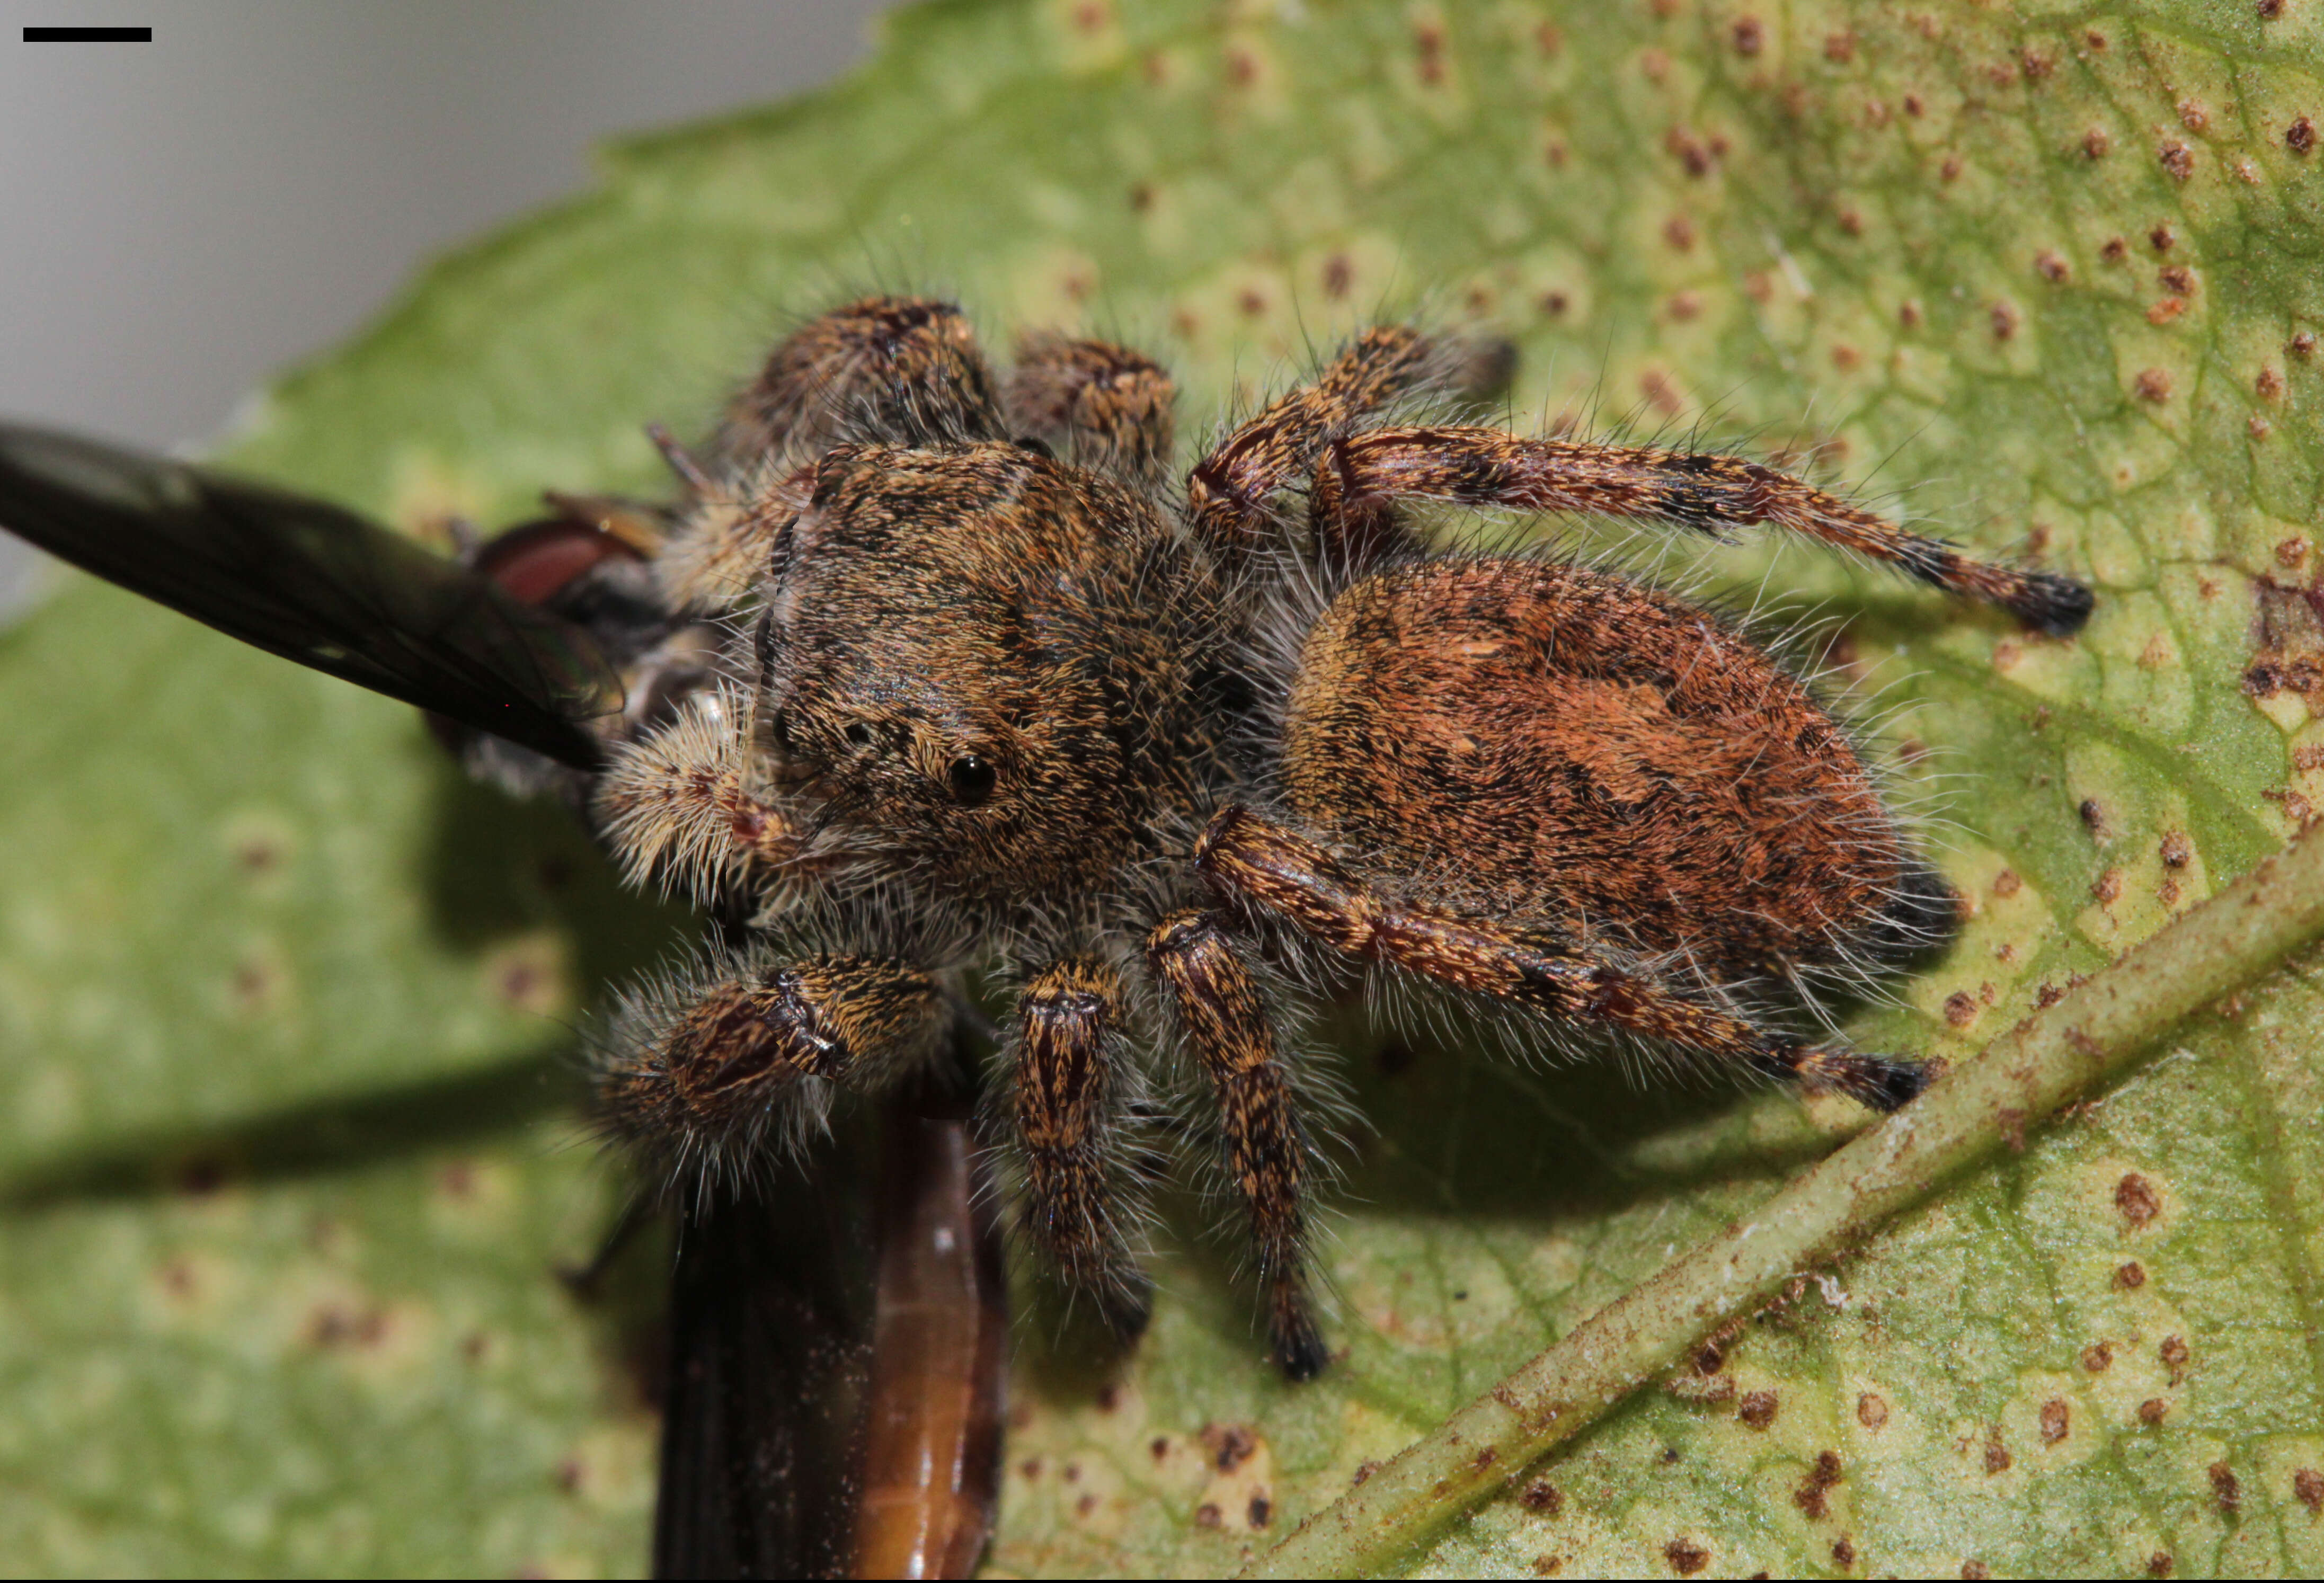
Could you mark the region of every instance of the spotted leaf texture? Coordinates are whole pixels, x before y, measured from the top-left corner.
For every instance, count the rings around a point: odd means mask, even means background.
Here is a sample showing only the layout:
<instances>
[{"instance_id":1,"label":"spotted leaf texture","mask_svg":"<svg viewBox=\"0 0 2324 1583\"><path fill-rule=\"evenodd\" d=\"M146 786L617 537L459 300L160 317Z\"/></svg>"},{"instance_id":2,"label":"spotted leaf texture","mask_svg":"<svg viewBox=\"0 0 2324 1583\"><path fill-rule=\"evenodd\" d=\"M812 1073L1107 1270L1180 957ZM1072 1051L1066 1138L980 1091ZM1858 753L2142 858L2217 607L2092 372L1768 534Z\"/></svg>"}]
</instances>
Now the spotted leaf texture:
<instances>
[{"instance_id":1,"label":"spotted leaf texture","mask_svg":"<svg viewBox=\"0 0 2324 1583\"><path fill-rule=\"evenodd\" d=\"M898 16L874 64L829 94L612 150L590 194L439 263L370 333L275 387L235 459L422 533L521 516L543 487L659 489L644 421L698 429L781 323L855 290L902 285L955 292L998 346L1026 328L1093 327L1166 355L1198 433L1370 316L1422 309L1513 337L1518 424L1657 429L1784 456L1963 541L2091 579L2101 603L2081 638L2054 641L1816 553L1747 543L1672 563L1744 606L1820 610L1832 661L1877 705L1875 742L1970 911L1956 949L1849 1025L1870 1045L1960 1057L2275 847L2324 795L2324 553L2314 545L2324 374L2324 8L2308 0L2182 5L1468 4L1058 3L937 5ZM622 896L568 820L464 786L408 711L247 651L113 592L81 582L0 642L0 1546L22 1571L636 1572L652 1501L651 1277L586 1303L553 1276L604 1235L623 1188L579 1143L563 1058L584 1006L681 935L685 919ZM2160 1040L2150 1062L1825 1269L1402 1559L1413 1573L2308 1573L2324 1569L2324 966L2303 960ZM1194 1198L1165 1201L1156 1326L1133 1358L1112 1363L1043 1308L1020 1327L996 1574L1214 1574L1256 1551L1461 1403L1864 1124L1847 1104L1522 1067L1349 1024L1338 1041L1359 1104L1322 1262L1335 1293L1333 1369L1295 1389L1266 1368L1232 1254ZM1580 524L1576 550L1641 553Z\"/></svg>"}]
</instances>

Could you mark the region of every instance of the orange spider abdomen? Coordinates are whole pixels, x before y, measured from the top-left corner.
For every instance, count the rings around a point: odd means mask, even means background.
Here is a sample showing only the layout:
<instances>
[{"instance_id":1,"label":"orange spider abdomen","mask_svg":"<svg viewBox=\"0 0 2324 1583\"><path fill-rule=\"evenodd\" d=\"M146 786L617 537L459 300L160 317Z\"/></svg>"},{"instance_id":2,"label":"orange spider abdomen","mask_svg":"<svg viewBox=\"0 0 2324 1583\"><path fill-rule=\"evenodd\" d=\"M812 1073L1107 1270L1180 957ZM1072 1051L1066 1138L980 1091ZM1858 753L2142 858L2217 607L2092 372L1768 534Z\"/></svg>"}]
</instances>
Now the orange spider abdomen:
<instances>
[{"instance_id":1,"label":"orange spider abdomen","mask_svg":"<svg viewBox=\"0 0 2324 1583\"><path fill-rule=\"evenodd\" d=\"M1298 818L1363 870L1406 885L1417 880L1492 916L1652 953L1678 952L1714 972L1842 960L1896 890L1909 861L1872 778L1842 730L1803 685L1763 650L1702 610L1613 575L1523 559L1434 561L1381 571L1339 594L1305 636L1283 728L1286 791Z\"/></svg>"}]
</instances>

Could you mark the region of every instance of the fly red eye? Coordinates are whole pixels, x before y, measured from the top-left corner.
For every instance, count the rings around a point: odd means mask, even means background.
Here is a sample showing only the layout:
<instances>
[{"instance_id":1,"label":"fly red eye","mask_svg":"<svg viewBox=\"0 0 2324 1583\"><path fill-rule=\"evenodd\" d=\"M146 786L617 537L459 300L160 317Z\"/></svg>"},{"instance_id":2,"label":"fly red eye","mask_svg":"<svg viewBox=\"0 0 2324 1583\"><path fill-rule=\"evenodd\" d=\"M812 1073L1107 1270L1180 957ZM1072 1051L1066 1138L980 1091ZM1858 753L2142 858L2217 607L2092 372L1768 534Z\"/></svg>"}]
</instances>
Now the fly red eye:
<instances>
[{"instance_id":1,"label":"fly red eye","mask_svg":"<svg viewBox=\"0 0 2324 1583\"><path fill-rule=\"evenodd\" d=\"M997 771L991 764L974 754L964 754L954 760L949 768L947 779L951 793L955 802L964 806L973 807L981 805L990 797L997 783Z\"/></svg>"}]
</instances>

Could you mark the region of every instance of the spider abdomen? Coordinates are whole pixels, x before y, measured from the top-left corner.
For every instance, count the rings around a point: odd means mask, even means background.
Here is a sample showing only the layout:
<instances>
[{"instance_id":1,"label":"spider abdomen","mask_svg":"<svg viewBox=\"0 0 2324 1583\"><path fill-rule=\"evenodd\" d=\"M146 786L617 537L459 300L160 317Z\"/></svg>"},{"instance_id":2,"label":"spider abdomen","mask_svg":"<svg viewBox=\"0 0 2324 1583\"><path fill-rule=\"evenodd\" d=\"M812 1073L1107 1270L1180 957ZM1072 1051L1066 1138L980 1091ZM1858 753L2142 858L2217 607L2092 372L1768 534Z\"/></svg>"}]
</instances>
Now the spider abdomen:
<instances>
[{"instance_id":1,"label":"spider abdomen","mask_svg":"<svg viewBox=\"0 0 2324 1583\"><path fill-rule=\"evenodd\" d=\"M1341 592L1305 636L1282 729L1284 786L1296 816L1362 867L1427 881L1484 913L1684 957L1718 973L1845 960L1918 868L1848 735L1802 683L1757 646L1702 610L1613 574L1512 557L1434 561L1382 570Z\"/></svg>"}]
</instances>

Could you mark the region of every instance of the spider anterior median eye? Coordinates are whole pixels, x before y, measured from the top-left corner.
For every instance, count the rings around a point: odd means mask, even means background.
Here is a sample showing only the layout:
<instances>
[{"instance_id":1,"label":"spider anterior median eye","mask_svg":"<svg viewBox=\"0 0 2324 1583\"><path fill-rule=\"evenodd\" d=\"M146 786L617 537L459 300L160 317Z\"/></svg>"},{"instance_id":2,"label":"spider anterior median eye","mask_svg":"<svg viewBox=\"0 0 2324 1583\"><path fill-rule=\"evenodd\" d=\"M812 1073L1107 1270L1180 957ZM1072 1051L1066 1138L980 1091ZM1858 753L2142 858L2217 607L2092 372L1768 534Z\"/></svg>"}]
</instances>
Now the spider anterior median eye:
<instances>
[{"instance_id":1,"label":"spider anterior median eye","mask_svg":"<svg viewBox=\"0 0 2324 1583\"><path fill-rule=\"evenodd\" d=\"M860 747L867 745L872 741L872 733L869 726L859 722L849 724L844 730L844 734L849 744Z\"/></svg>"},{"instance_id":2,"label":"spider anterior median eye","mask_svg":"<svg viewBox=\"0 0 2324 1583\"><path fill-rule=\"evenodd\" d=\"M993 765L975 754L965 754L954 759L949 768L948 782L954 799L964 806L974 806L988 799L994 788L998 773Z\"/></svg>"}]
</instances>

